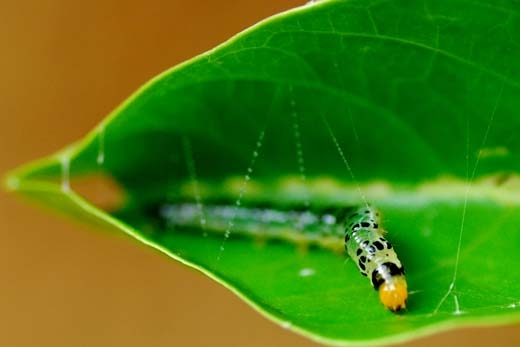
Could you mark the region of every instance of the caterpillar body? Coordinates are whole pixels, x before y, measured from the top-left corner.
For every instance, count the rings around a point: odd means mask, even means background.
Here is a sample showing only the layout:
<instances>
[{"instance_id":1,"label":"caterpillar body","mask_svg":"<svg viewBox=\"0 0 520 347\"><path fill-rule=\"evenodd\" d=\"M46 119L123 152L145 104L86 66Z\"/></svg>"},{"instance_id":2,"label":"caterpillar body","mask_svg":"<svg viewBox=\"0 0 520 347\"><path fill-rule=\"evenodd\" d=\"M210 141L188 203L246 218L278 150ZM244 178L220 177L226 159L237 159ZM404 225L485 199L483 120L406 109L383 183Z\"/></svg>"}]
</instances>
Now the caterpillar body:
<instances>
[{"instance_id":1,"label":"caterpillar body","mask_svg":"<svg viewBox=\"0 0 520 347\"><path fill-rule=\"evenodd\" d=\"M346 218L345 243L345 248L350 257L355 261L362 275L369 278L375 290L379 291L380 299L384 306L394 312L400 311L405 308L408 295L406 280L404 274L404 269L392 246L383 236L386 231L379 227L380 217L378 212L370 206L366 206L358 209Z\"/></svg>"},{"instance_id":2,"label":"caterpillar body","mask_svg":"<svg viewBox=\"0 0 520 347\"><path fill-rule=\"evenodd\" d=\"M379 225L380 221L379 213L372 206L365 206L354 209L350 208L330 208L312 212L308 209L298 210L278 210L271 208L254 208L232 205L205 205L203 212L198 204L185 203L161 205L159 215L171 226L204 227L206 231L223 232L233 227L233 232L274 239L281 239L299 243L313 244L339 252L344 249L355 262L362 274L370 279L373 287L379 292L380 299L384 306L394 312L400 311L406 307L407 293L407 286L404 274L404 269L392 246L383 236L385 232Z\"/></svg>"}]
</instances>

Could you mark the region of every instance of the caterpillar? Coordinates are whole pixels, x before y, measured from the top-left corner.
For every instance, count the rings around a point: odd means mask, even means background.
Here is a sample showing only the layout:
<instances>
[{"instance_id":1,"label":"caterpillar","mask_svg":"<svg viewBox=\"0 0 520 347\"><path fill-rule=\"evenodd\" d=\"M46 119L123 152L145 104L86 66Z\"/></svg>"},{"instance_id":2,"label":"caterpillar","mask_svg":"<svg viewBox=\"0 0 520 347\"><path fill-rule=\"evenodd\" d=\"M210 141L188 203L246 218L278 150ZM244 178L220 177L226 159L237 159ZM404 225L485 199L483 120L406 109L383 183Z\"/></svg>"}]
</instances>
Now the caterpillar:
<instances>
[{"instance_id":1,"label":"caterpillar","mask_svg":"<svg viewBox=\"0 0 520 347\"><path fill-rule=\"evenodd\" d=\"M272 208L255 208L233 205L205 205L202 217L200 206L192 203L181 204L165 204L160 207L159 214L165 220L167 225L176 226L203 227L208 231L223 232L232 224L237 233L245 233L267 238L287 240L297 243L304 243L343 252L347 251L348 255L355 261L362 275L369 278L375 290L379 292L380 299L384 306L394 312L400 311L406 307L407 293L407 285L404 274L404 269L392 246L383 236L386 231L379 227L380 221L379 211L370 206L355 208L329 208L313 211L307 208L302 210L279 210Z\"/></svg>"},{"instance_id":2,"label":"caterpillar","mask_svg":"<svg viewBox=\"0 0 520 347\"><path fill-rule=\"evenodd\" d=\"M392 246L383 236L387 232L379 227L380 221L380 215L375 209L369 206L365 206L358 209L346 218L345 243L345 248L350 257L355 261L362 275L368 277L371 281L372 285L379 293L380 299L384 306L394 312L400 311L405 308L408 295L407 288L407 283L404 274L404 269Z\"/></svg>"}]
</instances>

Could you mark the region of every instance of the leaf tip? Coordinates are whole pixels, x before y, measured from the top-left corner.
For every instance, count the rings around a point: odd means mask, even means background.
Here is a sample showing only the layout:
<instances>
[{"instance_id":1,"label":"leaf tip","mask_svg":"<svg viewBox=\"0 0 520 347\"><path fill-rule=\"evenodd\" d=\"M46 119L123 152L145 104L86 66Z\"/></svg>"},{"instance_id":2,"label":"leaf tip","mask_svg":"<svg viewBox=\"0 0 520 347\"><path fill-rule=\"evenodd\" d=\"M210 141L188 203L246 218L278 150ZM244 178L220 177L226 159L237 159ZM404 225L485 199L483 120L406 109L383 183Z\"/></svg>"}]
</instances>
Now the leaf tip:
<instances>
[{"instance_id":1,"label":"leaf tip","mask_svg":"<svg viewBox=\"0 0 520 347\"><path fill-rule=\"evenodd\" d=\"M21 182L20 178L15 174L11 172L5 175L3 181L3 185L5 190L9 192L19 190L19 189Z\"/></svg>"}]
</instances>

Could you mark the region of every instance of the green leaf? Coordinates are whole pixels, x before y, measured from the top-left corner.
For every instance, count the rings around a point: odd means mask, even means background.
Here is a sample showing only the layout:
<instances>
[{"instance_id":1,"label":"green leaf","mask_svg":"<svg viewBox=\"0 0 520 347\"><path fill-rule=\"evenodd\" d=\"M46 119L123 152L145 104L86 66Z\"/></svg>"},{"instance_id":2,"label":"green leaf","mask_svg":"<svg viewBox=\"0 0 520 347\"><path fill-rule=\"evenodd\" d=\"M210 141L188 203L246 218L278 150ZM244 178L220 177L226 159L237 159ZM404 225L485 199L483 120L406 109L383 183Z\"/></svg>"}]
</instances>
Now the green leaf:
<instances>
[{"instance_id":1,"label":"green leaf","mask_svg":"<svg viewBox=\"0 0 520 347\"><path fill-rule=\"evenodd\" d=\"M148 82L81 141L56 154L14 171L7 180L8 187L82 220L124 232L219 281L272 320L320 342L337 345L390 343L465 325L519 322L520 314L519 252L520 196L520 2L512 0L328 1L305 6L266 20L211 51L170 70ZM410 294L406 312L396 315L383 308L369 282L359 274L354 262L323 247L304 247L305 240L287 240L279 229L297 229L258 220L251 211L288 210L297 205L313 212L316 208L356 206L368 201L383 213L383 224L405 267ZM105 212L77 194L68 179L101 174L110 177L125 190L126 202L118 211ZM206 223L192 216L189 222L167 220L160 208L184 205L206 214ZM211 210L215 204L229 204L231 216L217 222ZM282 240L270 240L269 232Z\"/></svg>"}]
</instances>

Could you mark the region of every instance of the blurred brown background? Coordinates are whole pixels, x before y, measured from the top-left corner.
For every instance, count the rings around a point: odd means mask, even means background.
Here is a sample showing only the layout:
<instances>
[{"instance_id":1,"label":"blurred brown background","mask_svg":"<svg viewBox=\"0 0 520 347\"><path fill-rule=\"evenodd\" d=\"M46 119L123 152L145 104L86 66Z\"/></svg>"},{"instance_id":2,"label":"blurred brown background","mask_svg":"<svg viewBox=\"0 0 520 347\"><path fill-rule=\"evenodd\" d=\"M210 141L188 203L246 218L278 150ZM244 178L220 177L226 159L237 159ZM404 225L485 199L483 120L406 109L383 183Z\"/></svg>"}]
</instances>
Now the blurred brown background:
<instances>
[{"instance_id":1,"label":"blurred brown background","mask_svg":"<svg viewBox=\"0 0 520 347\"><path fill-rule=\"evenodd\" d=\"M0 196L0 346L314 346L314 344L269 322L225 289L201 275L126 237L97 232L47 213L2 192ZM33 159L48 154L81 137L142 83L163 70L211 48L239 31L272 14L302 4L304 0L221 1L211 0L192 2L178 0L164 1L99 1L29 0L20 2L0 0L0 118L2 122L0 138L0 173ZM463 345L520 345L520 326L464 330L446 333L411 343L406 346Z\"/></svg>"}]
</instances>

